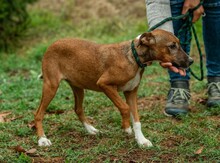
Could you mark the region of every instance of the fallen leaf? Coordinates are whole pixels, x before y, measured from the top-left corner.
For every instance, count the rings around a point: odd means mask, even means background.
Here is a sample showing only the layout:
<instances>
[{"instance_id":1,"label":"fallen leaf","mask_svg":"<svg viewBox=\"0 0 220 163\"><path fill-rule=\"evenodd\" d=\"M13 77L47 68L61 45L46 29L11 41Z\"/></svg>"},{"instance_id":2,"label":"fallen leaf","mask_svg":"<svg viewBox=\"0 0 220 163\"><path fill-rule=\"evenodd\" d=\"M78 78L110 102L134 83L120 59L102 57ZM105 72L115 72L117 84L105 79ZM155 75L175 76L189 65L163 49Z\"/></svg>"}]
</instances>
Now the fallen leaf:
<instances>
[{"instance_id":1,"label":"fallen leaf","mask_svg":"<svg viewBox=\"0 0 220 163\"><path fill-rule=\"evenodd\" d=\"M38 157L40 155L36 153L37 149L33 148L27 151L26 152L27 155L34 157Z\"/></svg>"},{"instance_id":2,"label":"fallen leaf","mask_svg":"<svg viewBox=\"0 0 220 163\"><path fill-rule=\"evenodd\" d=\"M119 159L117 158L111 158L111 162L119 162Z\"/></svg>"},{"instance_id":3,"label":"fallen leaf","mask_svg":"<svg viewBox=\"0 0 220 163\"><path fill-rule=\"evenodd\" d=\"M31 129L35 129L36 127L35 128L35 123L36 122L32 121L28 124L28 127Z\"/></svg>"},{"instance_id":4,"label":"fallen leaf","mask_svg":"<svg viewBox=\"0 0 220 163\"><path fill-rule=\"evenodd\" d=\"M207 99L203 98L199 98L198 100L197 98L197 103L204 105L206 105L207 101Z\"/></svg>"},{"instance_id":5,"label":"fallen leaf","mask_svg":"<svg viewBox=\"0 0 220 163\"><path fill-rule=\"evenodd\" d=\"M14 117L6 119L5 120L6 122L10 122L18 119L23 118L23 116L17 116L19 117Z\"/></svg>"},{"instance_id":6,"label":"fallen leaf","mask_svg":"<svg viewBox=\"0 0 220 163\"><path fill-rule=\"evenodd\" d=\"M40 155L35 153L37 152L35 151L38 151L34 148L33 148L29 150L25 150L22 146L18 145L19 146L14 147L15 151L21 153L23 153L30 156L34 157L38 157Z\"/></svg>"},{"instance_id":7,"label":"fallen leaf","mask_svg":"<svg viewBox=\"0 0 220 163\"><path fill-rule=\"evenodd\" d=\"M37 150L34 148L31 149L25 152L28 154L34 154Z\"/></svg>"},{"instance_id":8,"label":"fallen leaf","mask_svg":"<svg viewBox=\"0 0 220 163\"><path fill-rule=\"evenodd\" d=\"M204 148L204 146L201 147L194 153L198 155L201 154Z\"/></svg>"},{"instance_id":9,"label":"fallen leaf","mask_svg":"<svg viewBox=\"0 0 220 163\"><path fill-rule=\"evenodd\" d=\"M2 112L1 114L0 112L0 116L2 116L3 117L8 115L12 113L10 112Z\"/></svg>"},{"instance_id":10,"label":"fallen leaf","mask_svg":"<svg viewBox=\"0 0 220 163\"><path fill-rule=\"evenodd\" d=\"M5 118L6 116L11 114L11 112L2 112L4 113L0 113L0 122L6 122Z\"/></svg>"},{"instance_id":11,"label":"fallen leaf","mask_svg":"<svg viewBox=\"0 0 220 163\"><path fill-rule=\"evenodd\" d=\"M2 117L0 117L0 122L3 122L1 123L5 122L4 118Z\"/></svg>"},{"instance_id":12,"label":"fallen leaf","mask_svg":"<svg viewBox=\"0 0 220 163\"><path fill-rule=\"evenodd\" d=\"M19 145L15 147L14 146L15 151L21 153L26 153L26 150L22 147Z\"/></svg>"}]
</instances>

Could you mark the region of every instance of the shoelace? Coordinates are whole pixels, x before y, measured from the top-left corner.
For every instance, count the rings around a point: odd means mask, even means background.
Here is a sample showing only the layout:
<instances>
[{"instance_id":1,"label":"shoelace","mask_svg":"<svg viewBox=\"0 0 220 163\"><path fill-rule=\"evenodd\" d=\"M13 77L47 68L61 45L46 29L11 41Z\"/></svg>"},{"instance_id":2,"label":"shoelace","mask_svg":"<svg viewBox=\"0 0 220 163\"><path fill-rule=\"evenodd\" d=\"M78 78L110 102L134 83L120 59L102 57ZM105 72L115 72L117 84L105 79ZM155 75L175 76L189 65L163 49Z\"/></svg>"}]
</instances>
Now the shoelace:
<instances>
[{"instance_id":1,"label":"shoelace","mask_svg":"<svg viewBox=\"0 0 220 163\"><path fill-rule=\"evenodd\" d=\"M176 88L171 88L171 91L173 91L173 95L171 97L170 101L172 101L176 102L185 100L188 101L189 100L191 96L189 90L188 89Z\"/></svg>"},{"instance_id":2,"label":"shoelace","mask_svg":"<svg viewBox=\"0 0 220 163\"><path fill-rule=\"evenodd\" d=\"M208 84L208 91L211 95L216 96L220 96L220 82L212 82Z\"/></svg>"}]
</instances>

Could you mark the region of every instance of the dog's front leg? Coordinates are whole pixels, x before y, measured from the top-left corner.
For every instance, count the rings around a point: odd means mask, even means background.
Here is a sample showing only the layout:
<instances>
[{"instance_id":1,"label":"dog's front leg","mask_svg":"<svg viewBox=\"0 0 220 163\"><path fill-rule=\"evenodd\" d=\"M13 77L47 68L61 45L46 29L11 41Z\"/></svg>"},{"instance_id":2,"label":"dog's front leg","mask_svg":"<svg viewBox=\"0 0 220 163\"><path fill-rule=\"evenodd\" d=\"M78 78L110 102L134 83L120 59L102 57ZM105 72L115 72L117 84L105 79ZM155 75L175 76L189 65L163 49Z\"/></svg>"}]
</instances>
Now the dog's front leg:
<instances>
[{"instance_id":1,"label":"dog's front leg","mask_svg":"<svg viewBox=\"0 0 220 163\"><path fill-rule=\"evenodd\" d=\"M133 125L133 129L135 134L135 138L137 142L140 146L144 146L149 147L153 146L151 142L147 139L144 136L141 129L141 124L139 118L137 106L137 91L138 87L136 87L133 91L125 92L124 91L125 98L126 96L126 101L130 108L130 111Z\"/></svg>"},{"instance_id":2,"label":"dog's front leg","mask_svg":"<svg viewBox=\"0 0 220 163\"><path fill-rule=\"evenodd\" d=\"M104 84L106 83L102 80L99 80L97 83L99 86L103 91L111 100L114 104L119 110L121 114L122 118L122 127L124 130L128 128L130 128L130 115L128 103L127 105L120 96L117 91L117 87L112 85Z\"/></svg>"}]
</instances>

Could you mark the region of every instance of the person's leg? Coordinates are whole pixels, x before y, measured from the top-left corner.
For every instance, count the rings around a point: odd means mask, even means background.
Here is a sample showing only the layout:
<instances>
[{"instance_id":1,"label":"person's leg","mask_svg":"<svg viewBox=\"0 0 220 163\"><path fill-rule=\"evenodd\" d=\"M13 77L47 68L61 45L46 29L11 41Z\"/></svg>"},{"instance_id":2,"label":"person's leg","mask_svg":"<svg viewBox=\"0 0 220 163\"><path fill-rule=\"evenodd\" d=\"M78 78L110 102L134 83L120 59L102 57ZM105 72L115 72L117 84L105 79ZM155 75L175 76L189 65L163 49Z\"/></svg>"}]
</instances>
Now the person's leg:
<instances>
[{"instance_id":1,"label":"person's leg","mask_svg":"<svg viewBox=\"0 0 220 163\"><path fill-rule=\"evenodd\" d=\"M189 70L187 70L187 72L186 76L182 76L169 70L170 79L171 87L169 91L168 96L167 103L165 107L165 114L169 116L175 116L183 114L187 114L189 109L189 104L188 102L190 98L189 85L189 81L190 77L189 74ZM170 0L170 3L172 16L180 16L182 11L184 0ZM182 26L185 20L182 19L173 21L174 34L178 37L178 32L179 30ZM186 42L190 36L190 31L185 30L179 37L181 43ZM190 52L190 43L189 45L181 44L182 47L185 52L189 54Z\"/></svg>"},{"instance_id":2,"label":"person's leg","mask_svg":"<svg viewBox=\"0 0 220 163\"><path fill-rule=\"evenodd\" d=\"M206 15L203 19L203 35L204 41L207 60L206 63L207 70L208 86L208 93L209 97L207 102L207 106L210 107L217 106L215 105L220 105L220 0L206 0L203 5L205 10Z\"/></svg>"},{"instance_id":3,"label":"person's leg","mask_svg":"<svg viewBox=\"0 0 220 163\"><path fill-rule=\"evenodd\" d=\"M188 101L190 97L189 90L189 82L188 84L189 77L189 73L187 70L187 76L183 77L176 73L169 71L171 86L171 88L168 94L168 99L167 104L165 108L165 113L166 115L175 116L179 114L186 114L188 111ZM146 0L147 16L149 27L151 27L168 17L181 15L184 0L156 0L158 1L152 0ZM164 24L157 28L163 29L174 33L177 37L178 31L184 22L184 20L178 20L174 22L170 21ZM183 42L186 40L189 35L189 31L186 31L186 36L185 34L181 35L179 39ZM182 47L188 54L190 50L190 45L186 46L181 45L183 46Z\"/></svg>"}]
</instances>

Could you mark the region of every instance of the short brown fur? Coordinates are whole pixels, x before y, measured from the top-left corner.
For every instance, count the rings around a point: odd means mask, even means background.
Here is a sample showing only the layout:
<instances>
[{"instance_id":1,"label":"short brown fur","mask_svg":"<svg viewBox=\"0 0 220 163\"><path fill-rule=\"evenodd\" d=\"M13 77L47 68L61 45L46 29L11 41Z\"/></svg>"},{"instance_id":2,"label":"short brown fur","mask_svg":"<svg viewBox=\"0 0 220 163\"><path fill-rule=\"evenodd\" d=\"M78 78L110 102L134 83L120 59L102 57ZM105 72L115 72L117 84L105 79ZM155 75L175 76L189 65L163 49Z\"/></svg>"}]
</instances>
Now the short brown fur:
<instances>
[{"instance_id":1,"label":"short brown fur","mask_svg":"<svg viewBox=\"0 0 220 163\"><path fill-rule=\"evenodd\" d=\"M44 134L42 123L45 111L55 95L61 80L66 80L71 87L75 98L75 111L82 123L89 123L85 117L82 104L84 96L84 89L88 89L105 93L119 110L122 117L122 126L125 130L130 127L130 112L134 118L134 122L139 122L139 118L137 106L137 93L139 82L135 85L133 79L139 75L142 76L144 69L141 69L136 62L131 49L131 41L127 41L119 43L109 44L97 44L93 42L77 39L61 39L52 44L47 50L43 58L42 64L43 84L43 89L41 103L35 115L35 123L37 131L37 135L41 138ZM158 60L164 62L170 62L174 63L180 67L185 68L189 66L191 61L184 51L180 48L179 41L173 34L162 30L156 30L150 33L144 33L140 38L134 40L136 50L142 63L146 63L151 61ZM118 91L123 91L126 99L126 102L119 96ZM172 51L169 46L174 43L178 46ZM185 62L180 62L181 60Z\"/></svg>"}]
</instances>

